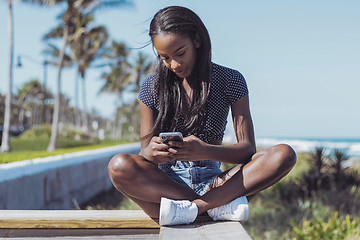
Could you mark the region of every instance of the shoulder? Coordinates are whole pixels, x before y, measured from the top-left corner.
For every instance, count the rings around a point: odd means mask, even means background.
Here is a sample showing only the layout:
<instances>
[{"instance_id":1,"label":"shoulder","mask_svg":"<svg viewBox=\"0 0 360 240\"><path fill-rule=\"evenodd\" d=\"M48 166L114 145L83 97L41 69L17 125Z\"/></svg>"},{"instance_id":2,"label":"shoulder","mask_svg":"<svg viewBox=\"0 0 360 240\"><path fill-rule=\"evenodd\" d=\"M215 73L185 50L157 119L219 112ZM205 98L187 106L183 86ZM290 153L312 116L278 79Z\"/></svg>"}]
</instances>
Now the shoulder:
<instances>
[{"instance_id":1,"label":"shoulder","mask_svg":"<svg viewBox=\"0 0 360 240\"><path fill-rule=\"evenodd\" d=\"M150 74L152 75L148 75L142 82L140 88L140 92L147 92L151 94L154 94L156 85L156 78L154 74Z\"/></svg>"},{"instance_id":2,"label":"shoulder","mask_svg":"<svg viewBox=\"0 0 360 240\"><path fill-rule=\"evenodd\" d=\"M143 81L141 85L144 86L149 86L153 85L154 79L154 77L155 79L154 74L150 74L152 75L148 75Z\"/></svg>"},{"instance_id":3,"label":"shoulder","mask_svg":"<svg viewBox=\"0 0 360 240\"><path fill-rule=\"evenodd\" d=\"M157 109L158 103L157 94L156 96L155 89L155 79L154 75L148 75L144 80L141 85L140 90L137 98L149 107L154 110Z\"/></svg>"},{"instance_id":4,"label":"shoulder","mask_svg":"<svg viewBox=\"0 0 360 240\"><path fill-rule=\"evenodd\" d=\"M245 79L241 73L237 70L219 65L217 64L213 64L213 82L214 88L216 88L220 90L224 90L226 97L231 104L235 102L235 101L248 94L248 90L247 85Z\"/></svg>"},{"instance_id":5,"label":"shoulder","mask_svg":"<svg viewBox=\"0 0 360 240\"><path fill-rule=\"evenodd\" d=\"M244 78L243 76L238 70L227 67L214 63L213 64L213 74L214 78L223 78L227 79L238 78Z\"/></svg>"},{"instance_id":6,"label":"shoulder","mask_svg":"<svg viewBox=\"0 0 360 240\"><path fill-rule=\"evenodd\" d=\"M239 72L239 71L225 66L217 64L218 63L212 63L213 68L213 72L220 73L230 73Z\"/></svg>"}]
</instances>

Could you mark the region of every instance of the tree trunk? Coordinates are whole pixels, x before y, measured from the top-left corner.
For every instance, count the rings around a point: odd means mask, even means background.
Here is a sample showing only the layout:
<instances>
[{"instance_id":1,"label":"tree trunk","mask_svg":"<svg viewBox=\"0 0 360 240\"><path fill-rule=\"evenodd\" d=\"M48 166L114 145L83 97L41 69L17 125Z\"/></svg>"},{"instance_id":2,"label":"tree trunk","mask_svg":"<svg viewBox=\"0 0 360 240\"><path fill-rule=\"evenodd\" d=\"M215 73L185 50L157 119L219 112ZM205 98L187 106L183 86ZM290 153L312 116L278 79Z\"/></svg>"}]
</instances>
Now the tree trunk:
<instances>
[{"instance_id":1,"label":"tree trunk","mask_svg":"<svg viewBox=\"0 0 360 240\"><path fill-rule=\"evenodd\" d=\"M112 138L116 139L117 127L118 123L117 125L118 119L118 117L119 111L117 107L116 110L113 123L112 130Z\"/></svg>"},{"instance_id":2,"label":"tree trunk","mask_svg":"<svg viewBox=\"0 0 360 240\"><path fill-rule=\"evenodd\" d=\"M86 86L85 77L83 77L81 78L82 84L82 92L83 108L83 130L87 132L89 132L88 115L87 111L87 107L86 90Z\"/></svg>"},{"instance_id":3,"label":"tree trunk","mask_svg":"<svg viewBox=\"0 0 360 240\"><path fill-rule=\"evenodd\" d=\"M36 108L36 124L39 126L41 124L42 116L42 105L37 105Z\"/></svg>"},{"instance_id":4,"label":"tree trunk","mask_svg":"<svg viewBox=\"0 0 360 240\"><path fill-rule=\"evenodd\" d=\"M121 113L119 119L118 126L117 130L118 129L117 139L122 139L123 131L123 124L124 120L123 113Z\"/></svg>"},{"instance_id":5,"label":"tree trunk","mask_svg":"<svg viewBox=\"0 0 360 240\"><path fill-rule=\"evenodd\" d=\"M64 56L65 52L65 49L67 45L68 33L68 28L66 27L64 32L63 41L63 45L61 51L59 55L58 69L57 88L57 93L55 97L54 109L52 123L52 128L50 142L47 150L49 151L53 151L56 149L57 145L57 140L59 125L59 117L61 101L61 74L63 63Z\"/></svg>"},{"instance_id":6,"label":"tree trunk","mask_svg":"<svg viewBox=\"0 0 360 240\"><path fill-rule=\"evenodd\" d=\"M19 112L18 119L20 120L18 120L20 125L24 125L24 109L21 107L19 107Z\"/></svg>"},{"instance_id":7,"label":"tree trunk","mask_svg":"<svg viewBox=\"0 0 360 240\"><path fill-rule=\"evenodd\" d=\"M9 29L10 51L10 59L9 80L8 93L6 97L5 104L5 111L4 126L2 138L1 148L1 152L8 152L11 150L10 141L10 136L11 114L11 108L12 90L13 68L13 51L14 47L13 45L14 41L13 32L13 17L12 0L9 0Z\"/></svg>"},{"instance_id":8,"label":"tree trunk","mask_svg":"<svg viewBox=\"0 0 360 240\"><path fill-rule=\"evenodd\" d=\"M74 92L75 96L75 107L74 111L75 123L76 129L79 130L81 129L81 114L79 100L79 74L77 71L75 82L75 88Z\"/></svg>"},{"instance_id":9,"label":"tree trunk","mask_svg":"<svg viewBox=\"0 0 360 240\"><path fill-rule=\"evenodd\" d=\"M46 124L46 116L47 102L46 104L47 96L47 92L46 94L47 88L47 67L48 63L46 59L43 63L43 86L44 96L42 100L41 115L41 124Z\"/></svg>"}]
</instances>

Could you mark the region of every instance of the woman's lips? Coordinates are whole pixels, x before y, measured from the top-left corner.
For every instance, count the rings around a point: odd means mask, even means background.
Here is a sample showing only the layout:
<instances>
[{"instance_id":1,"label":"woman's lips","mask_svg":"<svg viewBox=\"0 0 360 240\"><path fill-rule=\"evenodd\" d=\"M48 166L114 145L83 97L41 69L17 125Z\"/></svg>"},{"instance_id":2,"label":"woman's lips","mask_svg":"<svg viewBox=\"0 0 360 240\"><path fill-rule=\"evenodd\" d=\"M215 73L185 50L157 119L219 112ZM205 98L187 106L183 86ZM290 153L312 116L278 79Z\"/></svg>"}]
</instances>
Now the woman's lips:
<instances>
[{"instance_id":1,"label":"woman's lips","mask_svg":"<svg viewBox=\"0 0 360 240\"><path fill-rule=\"evenodd\" d=\"M181 70L179 71L175 71L175 74L180 75L184 74L185 72L185 70Z\"/></svg>"}]
</instances>

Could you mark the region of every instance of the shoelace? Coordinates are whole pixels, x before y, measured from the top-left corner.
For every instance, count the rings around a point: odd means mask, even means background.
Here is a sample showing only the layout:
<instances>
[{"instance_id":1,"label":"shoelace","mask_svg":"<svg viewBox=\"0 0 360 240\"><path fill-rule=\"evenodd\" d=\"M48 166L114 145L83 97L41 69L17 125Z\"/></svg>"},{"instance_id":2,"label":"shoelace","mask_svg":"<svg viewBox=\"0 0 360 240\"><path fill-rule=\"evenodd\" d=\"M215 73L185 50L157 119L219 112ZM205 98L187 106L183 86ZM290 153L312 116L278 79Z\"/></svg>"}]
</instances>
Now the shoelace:
<instances>
[{"instance_id":1,"label":"shoelace","mask_svg":"<svg viewBox=\"0 0 360 240\"><path fill-rule=\"evenodd\" d=\"M220 208L218 212L218 216L221 216L227 214L232 214L233 211L232 210L231 206L232 206L231 202L221 207Z\"/></svg>"},{"instance_id":2,"label":"shoelace","mask_svg":"<svg viewBox=\"0 0 360 240\"><path fill-rule=\"evenodd\" d=\"M191 205L191 203L185 202L179 202L175 204L177 206L175 207L176 211L174 217L174 219L181 219L188 220L187 215L186 217L185 211L182 210L188 209Z\"/></svg>"}]
</instances>

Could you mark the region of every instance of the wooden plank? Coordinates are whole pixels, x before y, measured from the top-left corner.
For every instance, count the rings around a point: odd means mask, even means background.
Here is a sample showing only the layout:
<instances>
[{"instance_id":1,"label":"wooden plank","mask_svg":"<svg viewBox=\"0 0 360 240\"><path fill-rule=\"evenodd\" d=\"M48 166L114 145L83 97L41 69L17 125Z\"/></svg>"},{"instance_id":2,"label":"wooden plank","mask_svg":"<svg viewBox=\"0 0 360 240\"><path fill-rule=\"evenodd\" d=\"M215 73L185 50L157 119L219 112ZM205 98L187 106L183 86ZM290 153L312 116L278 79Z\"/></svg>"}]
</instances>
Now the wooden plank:
<instances>
[{"instance_id":1,"label":"wooden plank","mask_svg":"<svg viewBox=\"0 0 360 240\"><path fill-rule=\"evenodd\" d=\"M239 222L220 221L216 222L200 222L188 225L181 225L175 226L161 227L160 231L159 240L180 240L184 239L191 240L191 239L204 240L233 239L251 240L251 238L243 227Z\"/></svg>"},{"instance_id":2,"label":"wooden plank","mask_svg":"<svg viewBox=\"0 0 360 240\"><path fill-rule=\"evenodd\" d=\"M134 239L159 240L159 229L0 229L0 239L15 239L38 240L38 239L45 240L49 239L50 240L59 239L63 240L68 239L95 239L93 240L102 239Z\"/></svg>"},{"instance_id":3,"label":"wooden plank","mask_svg":"<svg viewBox=\"0 0 360 240\"><path fill-rule=\"evenodd\" d=\"M141 210L0 210L0 228L80 228L160 228L157 219L153 219L148 216Z\"/></svg>"},{"instance_id":4,"label":"wooden plank","mask_svg":"<svg viewBox=\"0 0 360 240\"><path fill-rule=\"evenodd\" d=\"M185 239L202 239L215 240L224 238L231 239L239 239L250 240L251 238L239 222L215 222L206 216L201 216L192 224L175 226L161 227L159 234L159 226L156 219L152 219L145 214L142 210L0 210L0 237L4 238L23 239L50 239L58 237L62 239L156 239L168 240Z\"/></svg>"}]
</instances>

